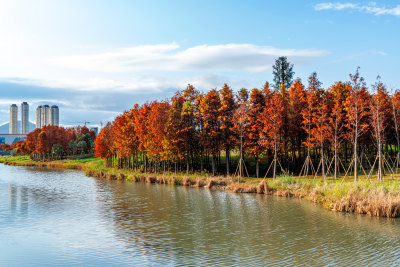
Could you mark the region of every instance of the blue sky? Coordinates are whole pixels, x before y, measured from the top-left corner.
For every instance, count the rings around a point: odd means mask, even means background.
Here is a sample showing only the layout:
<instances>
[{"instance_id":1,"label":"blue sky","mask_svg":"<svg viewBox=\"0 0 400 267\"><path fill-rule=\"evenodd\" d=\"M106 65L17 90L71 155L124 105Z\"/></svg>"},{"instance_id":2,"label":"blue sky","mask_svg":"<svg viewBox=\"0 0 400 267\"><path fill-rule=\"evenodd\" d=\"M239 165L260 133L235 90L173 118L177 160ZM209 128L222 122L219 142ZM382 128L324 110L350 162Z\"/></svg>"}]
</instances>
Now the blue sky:
<instances>
[{"instance_id":1,"label":"blue sky","mask_svg":"<svg viewBox=\"0 0 400 267\"><path fill-rule=\"evenodd\" d=\"M400 88L400 82L397 63L400 59L399 47L400 35L400 1L382 1L375 3L368 1L349 2L309 1L87 1L19 1L0 1L0 123L8 121L8 108L10 104L28 101L31 105L30 120L35 121L35 107L40 104L56 104L60 106L60 122L66 126L78 121L88 120L95 124L111 120L122 111L145 101L170 97L178 89L183 89L189 82L202 91L221 87L226 81L233 89L261 87L266 81L272 81L272 65L275 58L285 54L294 65L295 75L305 81L310 72L317 71L324 88L339 80L345 81L358 65L368 84L373 83L378 74L389 88Z\"/></svg>"}]
</instances>

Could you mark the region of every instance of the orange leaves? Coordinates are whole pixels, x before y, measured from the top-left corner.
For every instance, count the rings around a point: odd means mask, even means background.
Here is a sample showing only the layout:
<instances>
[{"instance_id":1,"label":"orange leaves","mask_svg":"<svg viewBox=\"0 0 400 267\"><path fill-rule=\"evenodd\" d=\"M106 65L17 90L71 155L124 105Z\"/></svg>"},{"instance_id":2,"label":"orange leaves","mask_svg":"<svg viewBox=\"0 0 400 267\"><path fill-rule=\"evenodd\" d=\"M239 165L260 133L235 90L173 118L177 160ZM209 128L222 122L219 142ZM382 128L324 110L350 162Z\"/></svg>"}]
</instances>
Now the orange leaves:
<instances>
[{"instance_id":1,"label":"orange leaves","mask_svg":"<svg viewBox=\"0 0 400 267\"><path fill-rule=\"evenodd\" d=\"M238 92L236 101L237 103L237 107L233 115L233 129L237 136L240 136L241 131L243 131L247 125L248 121L247 119L247 115L249 108L248 97L248 93L246 89L242 89Z\"/></svg>"},{"instance_id":2,"label":"orange leaves","mask_svg":"<svg viewBox=\"0 0 400 267\"><path fill-rule=\"evenodd\" d=\"M374 93L371 97L371 124L375 139L380 139L379 142L384 141L385 133L391 125L393 118L392 108L389 96L384 85L378 77L378 81L373 85Z\"/></svg>"},{"instance_id":3,"label":"orange leaves","mask_svg":"<svg viewBox=\"0 0 400 267\"><path fill-rule=\"evenodd\" d=\"M11 148L9 144L3 143L4 144L0 144L0 150L11 150Z\"/></svg>"},{"instance_id":4,"label":"orange leaves","mask_svg":"<svg viewBox=\"0 0 400 267\"><path fill-rule=\"evenodd\" d=\"M219 94L217 90L212 89L205 95L200 104L200 111L202 115L203 127L204 132L203 137L203 144L210 149L211 154L216 155L220 150L221 142L221 138L222 134L220 126L221 126L219 118L220 116L219 112L221 108L221 102Z\"/></svg>"},{"instance_id":5,"label":"orange leaves","mask_svg":"<svg viewBox=\"0 0 400 267\"><path fill-rule=\"evenodd\" d=\"M290 138L291 142L300 148L301 144L301 141L304 137L304 131L302 127L303 118L302 114L303 114L306 108L306 92L303 84L300 79L296 79L292 84L289 90L288 95L288 105L287 109L288 123L288 134Z\"/></svg>"},{"instance_id":6,"label":"orange leaves","mask_svg":"<svg viewBox=\"0 0 400 267\"><path fill-rule=\"evenodd\" d=\"M26 153L36 152L40 155L50 153L52 146L56 144L60 144L63 148L63 152L67 152L68 148L68 144L71 139L71 136L68 130L62 127L50 125L44 127L40 129L36 129L27 135L26 142Z\"/></svg>"},{"instance_id":7,"label":"orange leaves","mask_svg":"<svg viewBox=\"0 0 400 267\"><path fill-rule=\"evenodd\" d=\"M173 162L176 162L183 157L183 141L181 133L182 128L181 121L182 111L184 99L180 94L176 94L173 98L171 106L169 110L165 127L165 133L163 141L164 159L169 160Z\"/></svg>"},{"instance_id":8,"label":"orange leaves","mask_svg":"<svg viewBox=\"0 0 400 267\"><path fill-rule=\"evenodd\" d=\"M221 123L220 128L222 132L222 137L225 149L229 150L230 147L233 146L235 140L234 139L233 126L234 128L233 121L233 117L236 107L236 105L232 90L226 83L220 91L221 99L221 105L219 111L219 119Z\"/></svg>"},{"instance_id":9,"label":"orange leaves","mask_svg":"<svg viewBox=\"0 0 400 267\"><path fill-rule=\"evenodd\" d=\"M371 111L377 101L381 104L378 111L382 129L390 128L393 117L391 108L400 111L400 93L396 93L393 99L394 108L389 106L390 100L385 90L380 89L371 97L357 71L349 83L337 82L327 90L322 89L316 73L312 73L308 79L307 90L300 79L296 79L287 90L283 83L279 91L270 90L268 82L263 88L251 90L250 96L246 89L241 89L235 94L226 83L221 90L213 89L202 95L190 84L184 91L179 91L168 101L156 101L135 107L116 118L113 124L99 134L96 141L96 155L107 157L114 155L122 157L143 156L143 165L148 157L155 170L162 160L171 163L176 166L182 164L182 158L186 161L187 169L203 169L203 164L210 164L208 156L213 155L212 168L213 172L222 166L215 166L216 158L221 165L219 154L224 149L227 153L227 173L229 173L229 151L239 149L241 159L244 151L258 162L260 157L268 149L274 149L274 159L280 152L288 165L294 165L307 155L321 151L321 158L325 151L331 152L333 147L337 153L341 142L353 142L362 134L364 139L360 139L363 145L369 145L374 124ZM382 130L384 135L390 136L389 132ZM313 146L321 149L310 150Z\"/></svg>"},{"instance_id":10,"label":"orange leaves","mask_svg":"<svg viewBox=\"0 0 400 267\"><path fill-rule=\"evenodd\" d=\"M23 144L19 147L20 152L26 154L35 153L41 156L47 156L51 157L51 152L54 145L61 145L63 153L68 154L73 153L70 148L69 145L71 141L75 142L79 139L86 140L87 146L84 152L89 153L93 148L93 144L92 142L95 138L95 132L90 132L87 127L68 128L68 129L61 127L52 125L48 125L40 129L38 128L26 135L26 139Z\"/></svg>"},{"instance_id":11,"label":"orange leaves","mask_svg":"<svg viewBox=\"0 0 400 267\"><path fill-rule=\"evenodd\" d=\"M46 153L49 153L51 148L49 140L45 131L41 131L38 136L37 144L36 147L36 151L34 151L40 155L42 155Z\"/></svg>"},{"instance_id":12,"label":"orange leaves","mask_svg":"<svg viewBox=\"0 0 400 267\"><path fill-rule=\"evenodd\" d=\"M307 138L303 143L308 147L312 147L323 146L323 144L330 140L333 132L332 126L330 123L330 118L332 110L331 97L330 93L321 89L321 84L317 77L317 75L314 71L308 78L309 85L306 92L302 94L304 106L301 113L303 118L302 123L304 131L307 133Z\"/></svg>"},{"instance_id":13,"label":"orange leaves","mask_svg":"<svg viewBox=\"0 0 400 267\"><path fill-rule=\"evenodd\" d=\"M135 121L131 118L134 118L131 113L137 112L133 109L128 112L125 112L116 118L112 126L113 139L114 143L113 146L108 146L111 148L115 148L115 152L118 156L123 157L127 157L131 155L137 148L136 138L135 131Z\"/></svg>"},{"instance_id":14,"label":"orange leaves","mask_svg":"<svg viewBox=\"0 0 400 267\"><path fill-rule=\"evenodd\" d=\"M321 84L317 79L317 75L315 72L310 75L308 79L309 83L307 90L303 96L304 97L303 102L305 103L305 107L301 112L303 119L302 123L304 131L307 133L307 139L303 143L308 147L313 147L316 145L315 140L312 136L313 132L316 132L312 129L315 127L315 120L316 114L315 114L318 103L318 97Z\"/></svg>"},{"instance_id":15,"label":"orange leaves","mask_svg":"<svg viewBox=\"0 0 400 267\"><path fill-rule=\"evenodd\" d=\"M139 143L138 148L141 151L145 151L147 147L147 143L146 145L147 139L146 137L147 133L147 117L149 113L150 109L149 105L146 103L138 109L137 113L134 117L134 122L135 128L134 133L137 137Z\"/></svg>"},{"instance_id":16,"label":"orange leaves","mask_svg":"<svg viewBox=\"0 0 400 267\"><path fill-rule=\"evenodd\" d=\"M354 142L358 137L366 132L369 128L370 104L370 96L368 92L363 78L360 77L358 69L354 75L350 75L351 80L348 87L349 92L344 104L345 112L346 110L347 120L346 127L348 131L346 136L348 141Z\"/></svg>"},{"instance_id":17,"label":"orange leaves","mask_svg":"<svg viewBox=\"0 0 400 267\"><path fill-rule=\"evenodd\" d=\"M341 82L337 82L332 86L328 89L329 94L331 98L331 115L329 118L329 124L331 125L333 133L332 138L333 136L333 144L337 149L339 146L341 141L345 135L345 131L344 126L346 122L346 113L344 107L344 103L347 97L349 90L349 85Z\"/></svg>"},{"instance_id":18,"label":"orange leaves","mask_svg":"<svg viewBox=\"0 0 400 267\"><path fill-rule=\"evenodd\" d=\"M265 97L260 89L253 88L250 94L249 106L249 110L246 115L248 123L247 124L246 131L245 146L247 151L252 157L257 158L265 150L260 142L260 135L263 128L263 124L259 117L264 110L265 106Z\"/></svg>"},{"instance_id":19,"label":"orange leaves","mask_svg":"<svg viewBox=\"0 0 400 267\"><path fill-rule=\"evenodd\" d=\"M112 156L113 150L112 145L113 147L112 141L113 143L112 132L112 128L111 123L107 123L107 125L103 128L102 128L95 141L95 156L101 158L107 158Z\"/></svg>"},{"instance_id":20,"label":"orange leaves","mask_svg":"<svg viewBox=\"0 0 400 267\"><path fill-rule=\"evenodd\" d=\"M166 119L168 116L168 112L171 106L166 102L161 102L155 101L150 104L150 112L148 113L147 124L147 136L146 151L148 151L149 158L152 160L157 160L162 159L164 155L164 151L162 143L165 135L165 131Z\"/></svg>"},{"instance_id":21,"label":"orange leaves","mask_svg":"<svg viewBox=\"0 0 400 267\"><path fill-rule=\"evenodd\" d=\"M266 106L263 112L260 117L261 123L262 121L263 126L261 134L261 139L260 141L262 145L269 149L273 149L275 144L281 142L283 133L282 129L284 121L283 110L284 112L284 105L282 95L275 91L268 96L268 101L266 102Z\"/></svg>"}]
</instances>

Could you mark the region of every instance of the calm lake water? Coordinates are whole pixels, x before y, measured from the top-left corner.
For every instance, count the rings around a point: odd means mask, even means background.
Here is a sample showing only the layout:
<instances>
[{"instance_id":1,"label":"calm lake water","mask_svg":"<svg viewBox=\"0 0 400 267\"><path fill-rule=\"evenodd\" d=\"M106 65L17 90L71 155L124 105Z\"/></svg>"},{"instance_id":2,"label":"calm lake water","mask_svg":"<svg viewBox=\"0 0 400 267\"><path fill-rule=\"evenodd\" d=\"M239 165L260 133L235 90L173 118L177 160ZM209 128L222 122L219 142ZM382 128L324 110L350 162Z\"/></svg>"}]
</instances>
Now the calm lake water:
<instances>
[{"instance_id":1,"label":"calm lake water","mask_svg":"<svg viewBox=\"0 0 400 267\"><path fill-rule=\"evenodd\" d=\"M251 194L237 194L193 188L102 180L86 177L79 171L36 170L31 168L0 165L0 266L36 266L59 265L65 266L160 265L203 265L207 266L230 265L305 265L358 265L400 265L400 220L331 212L306 201Z\"/></svg>"}]
</instances>

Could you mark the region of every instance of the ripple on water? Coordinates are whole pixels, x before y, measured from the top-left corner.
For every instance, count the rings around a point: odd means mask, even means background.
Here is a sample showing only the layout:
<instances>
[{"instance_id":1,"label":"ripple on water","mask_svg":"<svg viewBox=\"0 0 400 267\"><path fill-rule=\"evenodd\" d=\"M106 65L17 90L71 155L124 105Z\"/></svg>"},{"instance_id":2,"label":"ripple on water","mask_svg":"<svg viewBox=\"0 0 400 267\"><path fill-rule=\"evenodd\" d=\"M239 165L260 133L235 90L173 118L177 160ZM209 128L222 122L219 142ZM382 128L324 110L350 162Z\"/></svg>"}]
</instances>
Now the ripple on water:
<instances>
[{"instance_id":1,"label":"ripple on water","mask_svg":"<svg viewBox=\"0 0 400 267\"><path fill-rule=\"evenodd\" d=\"M232 265L306 265L400 265L400 220L366 217L366 216L331 212L306 201L259 195L236 194L192 188L102 180L86 177L81 172L71 171L41 170L0 165L0 266L55 265L105 266L116 265L199 265L213 266Z\"/></svg>"}]
</instances>

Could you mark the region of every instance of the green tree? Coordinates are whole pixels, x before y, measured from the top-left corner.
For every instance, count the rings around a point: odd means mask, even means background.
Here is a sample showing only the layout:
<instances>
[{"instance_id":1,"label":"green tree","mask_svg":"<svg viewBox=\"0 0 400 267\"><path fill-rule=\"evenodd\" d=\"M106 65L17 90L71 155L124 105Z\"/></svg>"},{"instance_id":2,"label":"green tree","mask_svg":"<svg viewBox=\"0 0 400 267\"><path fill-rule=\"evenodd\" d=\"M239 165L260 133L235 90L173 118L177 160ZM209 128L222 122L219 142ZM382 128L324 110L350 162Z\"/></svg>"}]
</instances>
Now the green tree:
<instances>
[{"instance_id":1,"label":"green tree","mask_svg":"<svg viewBox=\"0 0 400 267\"><path fill-rule=\"evenodd\" d=\"M54 144L52 147L52 153L53 157L60 158L61 158L63 150L63 148L61 144Z\"/></svg>"},{"instance_id":2,"label":"green tree","mask_svg":"<svg viewBox=\"0 0 400 267\"><path fill-rule=\"evenodd\" d=\"M83 154L87 146L87 145L86 141L82 141L84 140L80 141L77 143L77 147L78 149L81 153L82 154Z\"/></svg>"},{"instance_id":3,"label":"green tree","mask_svg":"<svg viewBox=\"0 0 400 267\"><path fill-rule=\"evenodd\" d=\"M68 147L71 151L73 155L75 154L77 147L77 142L75 140L71 140L68 145Z\"/></svg>"},{"instance_id":4,"label":"green tree","mask_svg":"<svg viewBox=\"0 0 400 267\"><path fill-rule=\"evenodd\" d=\"M282 83L285 85L285 88L290 88L291 84L293 81L293 77L295 73L293 70L293 64L291 64L287 61L287 57L282 56L275 60L275 64L273 65L274 85L275 90L279 91Z\"/></svg>"},{"instance_id":5,"label":"green tree","mask_svg":"<svg viewBox=\"0 0 400 267\"><path fill-rule=\"evenodd\" d=\"M90 153L92 150L94 146L94 143L92 138L89 133L88 133L81 136L77 139L77 144L78 144L82 141L84 141L86 145L86 146L83 153L86 152L86 153ZM79 149L79 146L78 147Z\"/></svg>"}]
</instances>

